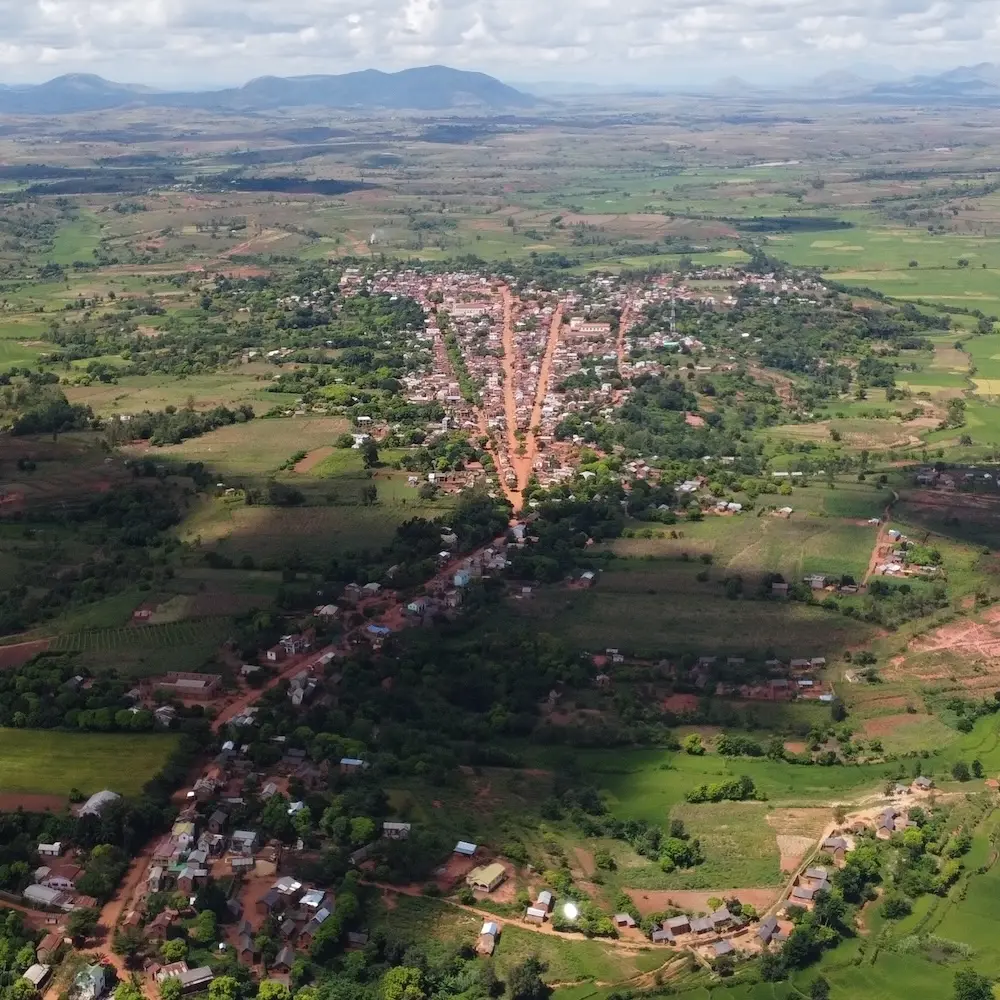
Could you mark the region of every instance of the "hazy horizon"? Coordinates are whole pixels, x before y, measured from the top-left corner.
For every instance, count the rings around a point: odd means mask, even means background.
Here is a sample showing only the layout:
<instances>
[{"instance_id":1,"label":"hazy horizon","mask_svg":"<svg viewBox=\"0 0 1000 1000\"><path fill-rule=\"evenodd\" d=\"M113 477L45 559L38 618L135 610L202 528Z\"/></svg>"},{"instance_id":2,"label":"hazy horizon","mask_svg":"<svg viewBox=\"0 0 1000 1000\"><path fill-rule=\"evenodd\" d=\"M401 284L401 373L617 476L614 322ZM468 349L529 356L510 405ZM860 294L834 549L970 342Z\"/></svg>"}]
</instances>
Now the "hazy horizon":
<instances>
[{"instance_id":1,"label":"hazy horizon","mask_svg":"<svg viewBox=\"0 0 1000 1000\"><path fill-rule=\"evenodd\" d=\"M991 2L960 4L939 0L833 0L670 0L658 5L645 0L584 0L573 6L546 0L257 0L39 0L0 0L6 32L0 47L0 81L9 85L39 83L66 73L93 73L118 81L182 90L238 85L261 75L291 76L375 68L390 71L432 64L485 72L506 81L571 82L633 86L699 86L734 74L758 84L794 82L834 70L878 78L936 72L992 59L1000 33L1000 18Z\"/></svg>"}]
</instances>

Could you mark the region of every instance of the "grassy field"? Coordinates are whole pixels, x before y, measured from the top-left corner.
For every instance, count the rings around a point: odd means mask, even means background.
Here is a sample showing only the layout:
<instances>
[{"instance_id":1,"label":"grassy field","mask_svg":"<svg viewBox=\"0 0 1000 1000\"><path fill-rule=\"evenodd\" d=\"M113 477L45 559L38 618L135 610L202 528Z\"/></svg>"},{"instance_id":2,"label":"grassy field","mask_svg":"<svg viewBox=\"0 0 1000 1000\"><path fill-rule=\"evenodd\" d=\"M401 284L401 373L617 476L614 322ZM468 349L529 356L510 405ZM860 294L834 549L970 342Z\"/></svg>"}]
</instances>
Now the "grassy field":
<instances>
[{"instance_id":1,"label":"grassy field","mask_svg":"<svg viewBox=\"0 0 1000 1000\"><path fill-rule=\"evenodd\" d=\"M295 453L332 445L337 436L348 429L348 422L342 418L319 417L301 417L280 419L257 419L247 423L231 425L179 444L152 451L152 457L172 458L187 461L199 461L222 474L250 476L273 473Z\"/></svg>"},{"instance_id":2,"label":"grassy field","mask_svg":"<svg viewBox=\"0 0 1000 1000\"><path fill-rule=\"evenodd\" d=\"M575 983L586 981L620 982L657 966L667 959L667 955L655 952L637 955L621 951L595 940L565 939L526 930L511 922L505 922L495 956L495 964L501 978L513 967L534 954L548 965L545 980L550 982ZM399 897L392 910L385 913L380 920L394 935L431 948L453 947L458 944L473 945L483 919L441 901L423 898Z\"/></svg>"},{"instance_id":3,"label":"grassy field","mask_svg":"<svg viewBox=\"0 0 1000 1000\"><path fill-rule=\"evenodd\" d=\"M790 657L833 655L849 644L863 642L872 632L871 627L816 607L793 603L726 599L722 594L724 571L711 567L709 581L699 582L695 576L706 568L699 563L663 560L617 562L601 575L598 585L590 590L569 591L561 588L540 589L530 600L515 602L520 613L581 648L593 650L613 646L645 656L692 652L700 655L773 653Z\"/></svg>"},{"instance_id":4,"label":"grassy field","mask_svg":"<svg viewBox=\"0 0 1000 1000\"><path fill-rule=\"evenodd\" d=\"M96 670L113 668L124 674L135 676L157 675L172 670L197 670L205 664L229 635L230 626L227 618L208 618L133 627L111 628L60 634L52 641L52 650L77 651L81 653L81 662Z\"/></svg>"},{"instance_id":5,"label":"grassy field","mask_svg":"<svg viewBox=\"0 0 1000 1000\"><path fill-rule=\"evenodd\" d=\"M877 530L873 527L801 513L788 519L772 517L709 517L701 522L688 524L677 530L682 537L657 539L624 538L615 541L608 547L617 555L634 558L680 559L686 552L691 558L711 553L715 569L750 575L759 575L766 572L780 572L789 580L797 580L810 573L822 572L832 576L847 574L862 576L867 566Z\"/></svg>"},{"instance_id":6,"label":"grassy field","mask_svg":"<svg viewBox=\"0 0 1000 1000\"><path fill-rule=\"evenodd\" d=\"M197 409L204 410L219 405L231 406L248 403L261 415L278 404L295 402L294 396L266 392L266 387L273 370L268 365L248 365L216 373L191 375L183 377L167 376L124 375L112 384L70 385L64 389L70 402L88 404L97 414L109 416L118 413L132 413L144 410L161 410L170 404L181 408L193 397ZM113 359L101 359L113 363ZM223 434L222 430L213 433Z\"/></svg>"},{"instance_id":7,"label":"grassy field","mask_svg":"<svg viewBox=\"0 0 1000 1000\"><path fill-rule=\"evenodd\" d=\"M0 733L0 793L17 793L65 795L74 787L87 794L106 788L128 795L138 793L147 781L157 773L176 743L176 737L164 734L102 734L2 729Z\"/></svg>"},{"instance_id":8,"label":"grassy field","mask_svg":"<svg viewBox=\"0 0 1000 1000\"><path fill-rule=\"evenodd\" d=\"M663 823L675 807L690 808L684 801L685 792L702 784L748 775L766 796L768 805L815 805L848 798L885 781L885 768L877 765L832 767L805 767L757 758L725 758L715 754L696 756L662 750L644 750L604 751L578 750L573 756L577 766L606 796L612 812L617 816ZM568 767L572 764L560 756L564 751L551 750L539 755L538 760ZM706 816L723 817L731 803L705 805ZM709 825L699 812L698 822Z\"/></svg>"}]
</instances>

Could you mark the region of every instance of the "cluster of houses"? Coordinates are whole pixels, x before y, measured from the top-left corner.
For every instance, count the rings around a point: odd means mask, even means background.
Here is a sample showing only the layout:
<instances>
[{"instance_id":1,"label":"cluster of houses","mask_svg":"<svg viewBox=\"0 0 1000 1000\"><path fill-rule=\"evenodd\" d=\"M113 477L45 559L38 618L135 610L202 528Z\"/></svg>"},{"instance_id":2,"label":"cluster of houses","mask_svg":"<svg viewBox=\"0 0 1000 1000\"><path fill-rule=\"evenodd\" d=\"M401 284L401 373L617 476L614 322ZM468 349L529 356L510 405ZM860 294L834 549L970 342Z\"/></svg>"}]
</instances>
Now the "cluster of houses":
<instances>
[{"instance_id":1,"label":"cluster of houses","mask_svg":"<svg viewBox=\"0 0 1000 1000\"><path fill-rule=\"evenodd\" d=\"M875 572L880 575L889 576L907 576L934 577L940 574L943 569L938 565L922 565L914 562L912 558L912 542L906 535L895 529L891 529L887 532L888 544L880 548Z\"/></svg>"},{"instance_id":2,"label":"cluster of houses","mask_svg":"<svg viewBox=\"0 0 1000 1000\"><path fill-rule=\"evenodd\" d=\"M34 870L32 883L23 890L22 896L26 904L37 908L69 912L76 909L96 906L95 898L77 892L76 883L84 871L76 862L75 851L64 851L64 845L59 842L38 844L37 848L42 864Z\"/></svg>"},{"instance_id":3,"label":"cluster of houses","mask_svg":"<svg viewBox=\"0 0 1000 1000\"><path fill-rule=\"evenodd\" d=\"M796 699L805 699L828 703L834 700L833 688L821 677L827 665L826 657L798 657L785 661L774 658L764 661L763 671L748 668L746 657L728 656L724 661L718 656L702 655L688 674L688 679L701 692L711 692L720 697L738 697L745 700L768 701L786 701ZM742 673L746 680L739 679Z\"/></svg>"},{"instance_id":4,"label":"cluster of houses","mask_svg":"<svg viewBox=\"0 0 1000 1000\"><path fill-rule=\"evenodd\" d=\"M650 940L655 944L692 947L708 946L715 957L734 954L737 950L731 937L748 932L749 922L743 917L734 915L724 906L705 916L692 916L685 914L669 917L654 926L650 933ZM615 917L617 926L634 926L627 914L621 914Z\"/></svg>"}]
</instances>

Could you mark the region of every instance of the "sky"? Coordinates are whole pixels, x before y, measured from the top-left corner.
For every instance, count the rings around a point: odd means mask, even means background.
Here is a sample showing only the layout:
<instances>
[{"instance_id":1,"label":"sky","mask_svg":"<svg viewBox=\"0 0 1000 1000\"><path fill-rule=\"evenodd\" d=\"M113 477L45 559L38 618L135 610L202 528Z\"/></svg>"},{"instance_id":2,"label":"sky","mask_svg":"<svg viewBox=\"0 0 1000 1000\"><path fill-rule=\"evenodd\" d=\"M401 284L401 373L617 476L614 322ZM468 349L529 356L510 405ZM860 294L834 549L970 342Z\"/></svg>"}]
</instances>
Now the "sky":
<instances>
[{"instance_id":1,"label":"sky","mask_svg":"<svg viewBox=\"0 0 1000 1000\"><path fill-rule=\"evenodd\" d=\"M438 63L491 73L509 81L582 81L601 84L701 84L736 74L757 82L788 82L836 69L874 77L935 71L991 59L1000 41L1000 0L0 0L0 83L36 83L67 72L93 72L118 81L189 89L237 84L264 74L336 73L372 67L387 70Z\"/></svg>"}]
</instances>

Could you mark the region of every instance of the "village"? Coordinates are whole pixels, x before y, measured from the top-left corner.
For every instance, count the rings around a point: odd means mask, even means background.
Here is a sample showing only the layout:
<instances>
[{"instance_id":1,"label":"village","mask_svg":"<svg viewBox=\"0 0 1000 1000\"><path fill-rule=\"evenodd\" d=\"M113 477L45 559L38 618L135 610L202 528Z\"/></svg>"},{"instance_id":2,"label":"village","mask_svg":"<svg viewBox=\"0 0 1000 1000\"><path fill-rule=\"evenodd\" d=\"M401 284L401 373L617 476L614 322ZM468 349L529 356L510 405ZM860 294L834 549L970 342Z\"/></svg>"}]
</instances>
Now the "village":
<instances>
[{"instance_id":1,"label":"village","mask_svg":"<svg viewBox=\"0 0 1000 1000\"><path fill-rule=\"evenodd\" d=\"M643 355L660 350L686 355L695 374L733 368L729 362L697 360L705 346L694 337L677 335L673 317L666 330L630 335L647 306L668 303L710 310L732 308L742 288L750 287L776 298L815 295L819 285L808 279L794 281L718 268L695 271L688 286L663 275L640 285L609 276L592 277L584 290L546 289L530 283L516 295L507 284L470 272L427 273L421 270L347 268L339 286L343 294L385 294L411 297L423 306L426 317L425 329L417 332L412 346L430 352L430 368L404 378L408 401L415 403L439 402L447 412L438 432L460 431L487 439L497 478L492 487L504 491L520 510L520 494L531 478L544 488L574 478L583 440L578 434L560 440L555 428L570 415L597 412L607 419L627 400L633 377L663 375L664 365ZM480 467L430 480L461 489L487 477ZM728 283L730 293L720 298L700 285ZM641 463L625 471L644 479L653 472Z\"/></svg>"}]
</instances>

